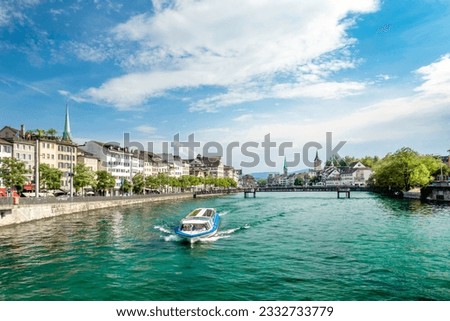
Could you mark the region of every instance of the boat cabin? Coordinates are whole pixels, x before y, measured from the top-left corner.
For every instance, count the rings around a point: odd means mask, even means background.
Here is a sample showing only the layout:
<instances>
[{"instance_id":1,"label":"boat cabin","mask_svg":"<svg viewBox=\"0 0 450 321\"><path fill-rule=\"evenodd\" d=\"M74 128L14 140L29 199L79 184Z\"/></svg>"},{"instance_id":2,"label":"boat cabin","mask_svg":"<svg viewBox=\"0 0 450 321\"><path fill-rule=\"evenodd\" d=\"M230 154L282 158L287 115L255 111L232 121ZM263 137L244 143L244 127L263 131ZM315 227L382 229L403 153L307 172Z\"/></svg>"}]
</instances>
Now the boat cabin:
<instances>
[{"instance_id":1,"label":"boat cabin","mask_svg":"<svg viewBox=\"0 0 450 321\"><path fill-rule=\"evenodd\" d=\"M194 210L187 215L182 221L180 230L184 232L194 232L199 233L197 232L207 231L211 229L213 225L213 218L216 213L214 209L210 208L200 208Z\"/></svg>"}]
</instances>

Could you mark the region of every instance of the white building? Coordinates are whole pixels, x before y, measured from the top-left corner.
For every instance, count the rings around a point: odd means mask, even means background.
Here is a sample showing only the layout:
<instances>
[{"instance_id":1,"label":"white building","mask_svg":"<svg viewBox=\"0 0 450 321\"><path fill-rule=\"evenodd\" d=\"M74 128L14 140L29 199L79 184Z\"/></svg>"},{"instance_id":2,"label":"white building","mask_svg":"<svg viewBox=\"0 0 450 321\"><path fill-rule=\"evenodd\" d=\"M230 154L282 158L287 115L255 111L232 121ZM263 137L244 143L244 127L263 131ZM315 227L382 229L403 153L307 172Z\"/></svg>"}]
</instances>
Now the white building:
<instances>
[{"instance_id":1,"label":"white building","mask_svg":"<svg viewBox=\"0 0 450 321\"><path fill-rule=\"evenodd\" d=\"M100 160L100 162L102 169L106 170L116 178L116 184L114 188L117 193L120 189L124 181L127 180L131 181L133 176L138 173L144 173L144 161L140 160L138 156L128 151L128 148L123 148L118 145L109 143L103 143L95 141L90 141L79 147L80 149L93 155Z\"/></svg>"},{"instance_id":2,"label":"white building","mask_svg":"<svg viewBox=\"0 0 450 321\"><path fill-rule=\"evenodd\" d=\"M359 186L363 187L367 185L368 180L372 174L372 170L364 165L360 162L355 162L350 164L349 168L342 171L341 174L341 185L354 186Z\"/></svg>"}]
</instances>

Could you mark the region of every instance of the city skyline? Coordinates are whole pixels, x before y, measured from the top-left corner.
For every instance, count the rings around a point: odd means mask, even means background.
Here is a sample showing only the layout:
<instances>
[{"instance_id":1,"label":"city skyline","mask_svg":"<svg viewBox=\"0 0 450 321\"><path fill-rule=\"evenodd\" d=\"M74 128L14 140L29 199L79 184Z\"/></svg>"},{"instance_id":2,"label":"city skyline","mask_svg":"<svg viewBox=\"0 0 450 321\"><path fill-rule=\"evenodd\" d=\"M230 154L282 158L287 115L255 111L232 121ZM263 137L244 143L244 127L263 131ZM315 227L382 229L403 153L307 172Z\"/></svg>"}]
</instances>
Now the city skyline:
<instances>
[{"instance_id":1,"label":"city skyline","mask_svg":"<svg viewBox=\"0 0 450 321\"><path fill-rule=\"evenodd\" d=\"M192 1L71 1L62 3L55 1L21 0L0 3L0 91L2 124L17 128L24 123L28 129L55 128L62 134L67 99L69 104L72 136L77 144L92 140L121 142L125 133L130 133L132 140L161 146L163 141L171 142L177 133L184 142L192 132L200 142L217 142L225 146L232 142L262 142L268 133L275 142L293 142L293 148L286 150L288 161L306 142L315 141L325 146L326 132L333 132L333 142L346 141L340 156L383 155L407 145L422 153L445 154L449 147L450 93L450 49L447 45L450 34L448 15L450 6L441 1L417 1L407 2L369 1L349 2L316 1L308 4L289 1L256 4L252 2ZM285 157L273 154L276 167L256 166L254 171L279 171ZM236 166L245 158L237 152L231 165ZM255 151L263 158L263 148ZM324 149L318 152L323 160L325 153ZM315 150L311 150L310 160L314 158Z\"/></svg>"}]
</instances>

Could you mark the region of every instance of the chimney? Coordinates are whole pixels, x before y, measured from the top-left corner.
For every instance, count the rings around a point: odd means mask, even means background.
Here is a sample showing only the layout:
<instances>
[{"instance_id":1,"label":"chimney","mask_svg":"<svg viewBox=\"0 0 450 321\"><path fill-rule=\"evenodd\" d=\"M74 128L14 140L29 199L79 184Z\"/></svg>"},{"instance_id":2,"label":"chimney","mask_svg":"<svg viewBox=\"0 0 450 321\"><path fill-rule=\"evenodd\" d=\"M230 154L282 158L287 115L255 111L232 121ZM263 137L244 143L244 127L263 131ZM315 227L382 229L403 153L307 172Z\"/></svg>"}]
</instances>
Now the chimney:
<instances>
[{"instance_id":1,"label":"chimney","mask_svg":"<svg viewBox=\"0 0 450 321\"><path fill-rule=\"evenodd\" d=\"M25 138L25 125L23 124L21 124L20 129L21 127L20 132L20 134L21 138Z\"/></svg>"}]
</instances>

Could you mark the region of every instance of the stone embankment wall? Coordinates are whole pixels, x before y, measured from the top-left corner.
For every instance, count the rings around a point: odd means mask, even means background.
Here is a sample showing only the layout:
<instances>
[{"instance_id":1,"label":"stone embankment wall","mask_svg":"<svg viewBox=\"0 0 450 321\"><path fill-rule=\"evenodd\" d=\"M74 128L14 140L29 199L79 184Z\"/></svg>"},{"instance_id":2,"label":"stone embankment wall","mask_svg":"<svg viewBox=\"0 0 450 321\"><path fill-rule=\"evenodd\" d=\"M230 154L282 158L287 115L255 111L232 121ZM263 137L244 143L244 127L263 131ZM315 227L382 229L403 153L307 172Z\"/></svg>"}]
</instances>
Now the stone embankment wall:
<instances>
[{"instance_id":1,"label":"stone embankment wall","mask_svg":"<svg viewBox=\"0 0 450 321\"><path fill-rule=\"evenodd\" d=\"M110 200L106 198L98 201L56 202L44 204L17 205L5 206L0 206L0 227L3 226L17 224L62 215L108 208L115 207L137 205L147 203L162 201L189 199L193 198L192 194L171 194L169 195L161 195L149 197L135 198L126 198Z\"/></svg>"}]
</instances>

